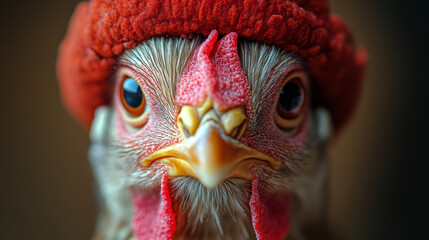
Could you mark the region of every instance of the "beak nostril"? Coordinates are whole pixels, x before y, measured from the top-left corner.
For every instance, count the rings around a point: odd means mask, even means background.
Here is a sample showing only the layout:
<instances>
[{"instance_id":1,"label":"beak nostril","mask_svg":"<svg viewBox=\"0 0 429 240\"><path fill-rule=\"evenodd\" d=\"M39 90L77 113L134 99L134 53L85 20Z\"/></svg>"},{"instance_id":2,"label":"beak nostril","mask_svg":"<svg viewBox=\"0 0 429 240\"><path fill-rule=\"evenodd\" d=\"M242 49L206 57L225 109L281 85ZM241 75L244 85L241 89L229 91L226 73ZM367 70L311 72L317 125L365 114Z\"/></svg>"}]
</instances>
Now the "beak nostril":
<instances>
[{"instance_id":1,"label":"beak nostril","mask_svg":"<svg viewBox=\"0 0 429 240\"><path fill-rule=\"evenodd\" d=\"M229 135L233 138L237 140L239 140L243 134L247 126L247 121L244 121L244 122L233 130Z\"/></svg>"},{"instance_id":2,"label":"beak nostril","mask_svg":"<svg viewBox=\"0 0 429 240\"><path fill-rule=\"evenodd\" d=\"M199 116L198 112L194 107L188 106L183 106L180 113L178 117L177 123L179 131L180 131L185 138L189 138L190 136L194 135L199 125Z\"/></svg>"},{"instance_id":3,"label":"beak nostril","mask_svg":"<svg viewBox=\"0 0 429 240\"><path fill-rule=\"evenodd\" d=\"M188 138L192 136L192 135L189 130L186 126L186 125L183 124L183 121L179 120L178 122L178 126L179 130L181 133L183 137Z\"/></svg>"},{"instance_id":4,"label":"beak nostril","mask_svg":"<svg viewBox=\"0 0 429 240\"><path fill-rule=\"evenodd\" d=\"M216 123L223 130L225 134L234 139L239 140L245 131L247 127L247 118L243 107L238 107L222 112L218 111L215 106L214 109L212 102L209 98L203 105L199 107L195 107L186 105L182 106L181 110L177 119L177 126L180 132L185 139L189 138L196 134L198 128L210 122Z\"/></svg>"},{"instance_id":5,"label":"beak nostril","mask_svg":"<svg viewBox=\"0 0 429 240\"><path fill-rule=\"evenodd\" d=\"M223 128L224 126L225 133L232 137L233 138L238 140L241 137L245 130L247 126L247 119L243 108L239 107L241 108L235 108L223 114L221 120Z\"/></svg>"}]
</instances>

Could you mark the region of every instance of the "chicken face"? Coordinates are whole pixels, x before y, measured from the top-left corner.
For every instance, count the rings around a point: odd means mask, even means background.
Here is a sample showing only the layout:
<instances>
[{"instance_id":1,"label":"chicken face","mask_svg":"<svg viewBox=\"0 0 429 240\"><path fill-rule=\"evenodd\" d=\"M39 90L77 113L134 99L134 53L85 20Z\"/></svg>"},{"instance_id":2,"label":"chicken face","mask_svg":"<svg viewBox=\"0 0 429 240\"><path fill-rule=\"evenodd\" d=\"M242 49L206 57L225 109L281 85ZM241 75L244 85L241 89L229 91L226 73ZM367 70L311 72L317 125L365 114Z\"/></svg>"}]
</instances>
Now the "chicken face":
<instances>
[{"instance_id":1,"label":"chicken face","mask_svg":"<svg viewBox=\"0 0 429 240\"><path fill-rule=\"evenodd\" d=\"M299 207L300 214L310 211L312 215L317 215L321 202L323 183L324 172L321 167L324 154L322 147L330 133L322 133L330 123L325 114L320 114L310 109L310 82L304 66L298 58L275 47L237 39L237 34L230 33L219 40L217 32L213 31L206 39L155 38L127 51L119 58L116 72L113 108L99 111L92 127L94 145L91 150L91 156L105 201L108 217L101 225L112 231L104 235L109 239L126 238L133 234L139 239L258 239L283 239L296 224L293 216ZM132 217L133 226L128 225ZM102 134L104 128L110 131ZM307 200L318 202L313 204Z\"/></svg>"},{"instance_id":2,"label":"chicken face","mask_svg":"<svg viewBox=\"0 0 429 240\"><path fill-rule=\"evenodd\" d=\"M99 186L103 211L98 224L97 239L282 239L308 239L303 230L321 226L324 207L323 200L327 168L325 156L326 146L330 137L331 115L333 128L338 132L349 119L358 101L367 54L356 46L350 30L339 17L331 15L328 0L208 1L92 0L78 4L68 30L59 50L57 67L63 101L70 112L86 129L91 129L91 146L89 155Z\"/></svg>"}]
</instances>

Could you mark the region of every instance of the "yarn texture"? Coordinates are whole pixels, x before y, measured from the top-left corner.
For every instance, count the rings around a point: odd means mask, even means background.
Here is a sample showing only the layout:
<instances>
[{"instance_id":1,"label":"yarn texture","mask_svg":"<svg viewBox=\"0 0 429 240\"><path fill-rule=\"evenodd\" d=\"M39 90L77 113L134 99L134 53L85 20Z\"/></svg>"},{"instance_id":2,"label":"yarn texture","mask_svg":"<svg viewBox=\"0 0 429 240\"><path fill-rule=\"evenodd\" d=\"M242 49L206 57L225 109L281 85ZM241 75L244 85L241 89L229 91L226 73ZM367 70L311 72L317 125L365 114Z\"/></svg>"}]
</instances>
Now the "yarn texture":
<instances>
[{"instance_id":1,"label":"yarn texture","mask_svg":"<svg viewBox=\"0 0 429 240\"><path fill-rule=\"evenodd\" d=\"M90 0L92 1L79 3L74 13L65 38L60 46L57 64L57 70L63 101L71 113L85 128L89 129L97 106L110 104L113 86L110 79L116 59L124 50L135 47L142 42L156 36L191 37L197 34L207 35L215 28L221 36L233 32L237 33L238 37L280 47L295 54L303 60L312 82L312 93L316 104L326 107L330 112L336 129L340 129L349 118L355 107L360 94L362 79L367 57L364 51L357 48L350 30L339 17L330 14L328 2L324 0L224 0L220 1L206 0L167 0L163 1L153 0Z\"/></svg>"}]
</instances>

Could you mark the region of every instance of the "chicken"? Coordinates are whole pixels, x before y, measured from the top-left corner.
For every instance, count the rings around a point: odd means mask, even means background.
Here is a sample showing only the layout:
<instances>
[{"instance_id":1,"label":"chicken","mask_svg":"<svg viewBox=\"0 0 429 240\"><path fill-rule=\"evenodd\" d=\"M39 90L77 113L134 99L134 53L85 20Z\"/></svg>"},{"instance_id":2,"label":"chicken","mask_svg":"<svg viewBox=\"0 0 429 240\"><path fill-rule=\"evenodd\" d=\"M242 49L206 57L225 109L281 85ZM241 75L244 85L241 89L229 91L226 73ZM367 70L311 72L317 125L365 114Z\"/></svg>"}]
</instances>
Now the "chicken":
<instances>
[{"instance_id":1,"label":"chicken","mask_svg":"<svg viewBox=\"0 0 429 240\"><path fill-rule=\"evenodd\" d=\"M354 44L340 19L331 20L332 49L326 53L313 46L304 54L284 42L287 37L300 46L291 28L293 24L268 27L267 32L277 30L281 37L271 34L268 39L247 33L239 26L225 27L221 21L215 27L202 23L190 34L188 26L194 15L190 14L183 25L162 24L175 21L165 19L170 10L168 3L137 1L120 1L116 3L96 0L79 6L71 23L69 32L61 47L58 68L65 102L75 116L91 128L91 144L89 156L99 187L102 212L99 218L95 239L257 239L261 240L290 239L307 239L306 230L323 225L326 181L328 166L326 148L334 129L338 129L350 113L356 99L365 59L363 54L354 49ZM321 29L326 19L327 4L322 1L274 1L265 7L276 6L283 19L290 13L303 13L305 7L312 10L304 17L298 15L289 19L302 20L298 27L323 23L304 43L326 41ZM140 32L137 23L143 24L138 8L157 12L160 25ZM242 7L258 3L225 1L219 8L240 10L242 18L250 17ZM209 20L217 6L208 1L184 8L205 10ZM329 80L342 82L339 93L330 98ZM266 23L279 20L279 15L274 12ZM322 65L327 59L337 63L332 65ZM140 35L148 34L140 40L133 39ZM314 19L314 13L321 14L320 19ZM292 10L281 7L290 6Z\"/></svg>"}]
</instances>

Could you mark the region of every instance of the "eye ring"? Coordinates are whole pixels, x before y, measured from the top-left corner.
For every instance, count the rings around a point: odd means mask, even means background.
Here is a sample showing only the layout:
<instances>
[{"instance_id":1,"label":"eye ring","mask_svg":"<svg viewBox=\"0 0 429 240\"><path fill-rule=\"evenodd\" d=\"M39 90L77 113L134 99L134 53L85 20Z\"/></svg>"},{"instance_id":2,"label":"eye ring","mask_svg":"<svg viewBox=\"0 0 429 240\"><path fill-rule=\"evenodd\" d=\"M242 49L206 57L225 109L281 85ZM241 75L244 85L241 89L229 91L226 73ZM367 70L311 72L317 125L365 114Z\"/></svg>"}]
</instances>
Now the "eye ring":
<instances>
[{"instance_id":1,"label":"eye ring","mask_svg":"<svg viewBox=\"0 0 429 240\"><path fill-rule=\"evenodd\" d=\"M149 113L146 99L145 94L142 87L135 77L130 74L124 73L126 74L122 74L121 79L119 86L119 102L121 106L122 111L122 115L125 121L130 125L135 128L142 128L147 122L148 111Z\"/></svg>"},{"instance_id":2,"label":"eye ring","mask_svg":"<svg viewBox=\"0 0 429 240\"><path fill-rule=\"evenodd\" d=\"M307 80L307 76L303 72L299 71L291 74L287 77L282 86L277 103L274 118L277 125L282 129L288 130L293 129L300 125L303 119L304 115L304 111L307 101L307 96L305 86Z\"/></svg>"}]
</instances>

